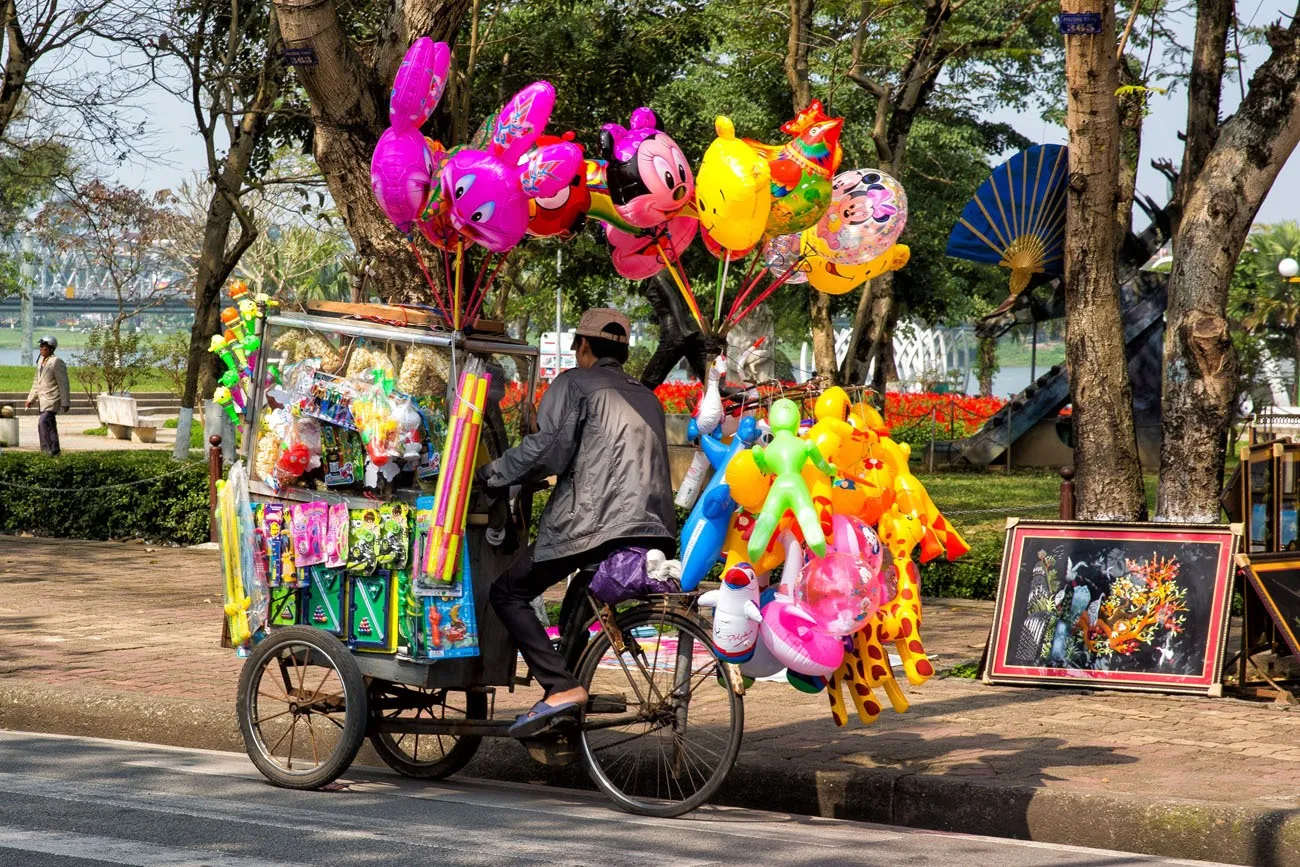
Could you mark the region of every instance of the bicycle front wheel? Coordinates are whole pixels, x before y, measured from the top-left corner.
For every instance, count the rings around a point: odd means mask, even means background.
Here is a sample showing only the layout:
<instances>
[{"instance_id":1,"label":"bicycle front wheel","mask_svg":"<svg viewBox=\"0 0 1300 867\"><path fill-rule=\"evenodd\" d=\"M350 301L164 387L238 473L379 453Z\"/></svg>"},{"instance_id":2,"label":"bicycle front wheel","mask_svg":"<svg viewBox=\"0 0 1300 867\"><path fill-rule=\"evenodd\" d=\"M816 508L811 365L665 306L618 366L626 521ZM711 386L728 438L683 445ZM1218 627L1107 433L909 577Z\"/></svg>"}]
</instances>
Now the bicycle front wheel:
<instances>
[{"instance_id":1,"label":"bicycle front wheel","mask_svg":"<svg viewBox=\"0 0 1300 867\"><path fill-rule=\"evenodd\" d=\"M581 729L580 741L583 757L593 782L624 811L662 818L682 815L704 803L717 792L737 759L743 731L743 698L729 686L723 660L715 652L706 623L682 610L643 606L616 617L625 645L619 653L604 630L597 634L583 655L576 675L592 696Z\"/></svg>"}]
</instances>

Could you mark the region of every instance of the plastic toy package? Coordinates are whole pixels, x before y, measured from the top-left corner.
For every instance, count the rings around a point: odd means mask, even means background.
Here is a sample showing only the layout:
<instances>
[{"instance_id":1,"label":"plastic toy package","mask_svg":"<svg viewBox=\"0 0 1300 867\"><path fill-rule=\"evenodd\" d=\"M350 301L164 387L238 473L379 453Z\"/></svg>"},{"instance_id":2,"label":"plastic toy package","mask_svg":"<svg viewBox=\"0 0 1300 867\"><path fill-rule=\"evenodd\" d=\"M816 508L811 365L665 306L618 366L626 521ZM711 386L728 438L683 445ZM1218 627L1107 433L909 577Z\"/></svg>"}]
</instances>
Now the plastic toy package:
<instances>
[{"instance_id":1,"label":"plastic toy package","mask_svg":"<svg viewBox=\"0 0 1300 867\"><path fill-rule=\"evenodd\" d=\"M372 575L379 566L379 548L381 528L379 510L370 508L351 509L346 568L350 575Z\"/></svg>"},{"instance_id":2,"label":"plastic toy package","mask_svg":"<svg viewBox=\"0 0 1300 867\"><path fill-rule=\"evenodd\" d=\"M320 564L325 561L325 543L328 527L328 504L321 502L293 504L290 510L295 559L296 564L299 569Z\"/></svg>"},{"instance_id":3,"label":"plastic toy package","mask_svg":"<svg viewBox=\"0 0 1300 867\"><path fill-rule=\"evenodd\" d=\"M392 653L397 650L397 610L394 604L394 582L392 574L386 570L381 570L370 576L351 576L348 581L349 589L349 613L347 627L347 642L353 649Z\"/></svg>"},{"instance_id":4,"label":"plastic toy package","mask_svg":"<svg viewBox=\"0 0 1300 867\"><path fill-rule=\"evenodd\" d=\"M462 548L460 585L462 594L457 598L428 596L423 598L424 613L421 657L429 659L441 659L474 657L479 655L479 643L474 601L467 550Z\"/></svg>"},{"instance_id":5,"label":"plastic toy package","mask_svg":"<svg viewBox=\"0 0 1300 867\"><path fill-rule=\"evenodd\" d=\"M327 487L352 487L360 484L363 479L365 453L358 436L354 431L326 424L321 429L321 449L324 472L324 482Z\"/></svg>"},{"instance_id":6,"label":"plastic toy package","mask_svg":"<svg viewBox=\"0 0 1300 867\"><path fill-rule=\"evenodd\" d=\"M334 503L328 506L328 527L325 542L325 566L333 568L340 568L346 565L349 550L349 538L350 516L348 506L344 503Z\"/></svg>"},{"instance_id":7,"label":"plastic toy package","mask_svg":"<svg viewBox=\"0 0 1300 867\"><path fill-rule=\"evenodd\" d=\"M411 545L410 526L411 514L409 506L399 502L383 504L379 510L380 528L377 547L378 548L377 561L379 567L386 569L402 569L407 566Z\"/></svg>"},{"instance_id":8,"label":"plastic toy package","mask_svg":"<svg viewBox=\"0 0 1300 867\"><path fill-rule=\"evenodd\" d=\"M337 637L343 637L346 633L346 623L347 607L345 603L347 580L342 569L319 566L311 568L311 583L302 593L302 623L329 632Z\"/></svg>"},{"instance_id":9,"label":"plastic toy package","mask_svg":"<svg viewBox=\"0 0 1300 867\"><path fill-rule=\"evenodd\" d=\"M435 513L436 498L432 496L423 496L416 499L414 522L415 526L412 569L413 574L412 587L413 593L419 597L435 596L443 598L459 598L462 594L462 584L460 575L453 576L453 581L447 582L430 576L425 569L429 542Z\"/></svg>"}]
</instances>

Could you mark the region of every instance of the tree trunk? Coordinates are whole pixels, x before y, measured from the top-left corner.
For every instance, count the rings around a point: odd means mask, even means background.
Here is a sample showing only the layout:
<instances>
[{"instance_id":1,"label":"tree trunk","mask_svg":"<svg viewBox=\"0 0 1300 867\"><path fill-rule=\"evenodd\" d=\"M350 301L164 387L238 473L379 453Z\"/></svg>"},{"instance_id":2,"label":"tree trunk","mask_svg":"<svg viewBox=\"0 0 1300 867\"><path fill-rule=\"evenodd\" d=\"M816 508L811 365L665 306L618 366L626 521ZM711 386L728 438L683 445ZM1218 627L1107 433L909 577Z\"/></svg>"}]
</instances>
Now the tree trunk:
<instances>
[{"instance_id":1,"label":"tree trunk","mask_svg":"<svg viewBox=\"0 0 1300 867\"><path fill-rule=\"evenodd\" d=\"M1123 246L1132 226L1132 214L1140 156L1141 137L1143 118L1147 101L1143 93L1128 95L1119 100L1120 128L1118 191L1116 206L1116 256ZM1118 75L1122 85L1140 85L1141 66L1137 60L1127 55L1118 60Z\"/></svg>"},{"instance_id":2,"label":"tree trunk","mask_svg":"<svg viewBox=\"0 0 1300 867\"><path fill-rule=\"evenodd\" d=\"M863 289L855 314L853 331L848 352L840 369L840 381L854 385L862 384L869 385L883 394L893 367L892 344L892 326L897 318L894 302L894 281L892 272L887 272L869 282ZM875 364L871 382L865 381L873 360Z\"/></svg>"},{"instance_id":3,"label":"tree trunk","mask_svg":"<svg viewBox=\"0 0 1300 867\"><path fill-rule=\"evenodd\" d=\"M827 377L837 382L839 372L835 347L835 334L830 312L831 296L811 289L809 300L812 345L815 368L818 376Z\"/></svg>"},{"instance_id":4,"label":"tree trunk","mask_svg":"<svg viewBox=\"0 0 1300 867\"><path fill-rule=\"evenodd\" d=\"M0 80L0 140L4 140L6 130L17 111L23 97L28 74L32 62L26 52L15 0L5 0L0 7L0 37L5 39L7 46L6 66L0 71L4 76Z\"/></svg>"},{"instance_id":5,"label":"tree trunk","mask_svg":"<svg viewBox=\"0 0 1300 867\"><path fill-rule=\"evenodd\" d=\"M1188 193L1182 219L1174 237L1166 325L1162 411L1163 435L1158 510L1161 520L1209 522L1217 520L1228 429L1237 380L1237 361L1230 338L1226 310L1229 281L1258 209L1300 139L1300 18L1292 18L1289 28L1271 27L1266 36L1274 51L1251 79L1250 89L1235 115L1220 128L1216 141Z\"/></svg>"},{"instance_id":6,"label":"tree trunk","mask_svg":"<svg viewBox=\"0 0 1300 867\"><path fill-rule=\"evenodd\" d=\"M370 259L374 273L372 288L383 297L394 300L427 300L431 294L405 239L380 210L371 192L369 168L375 143L388 124L387 109L392 77L408 44L421 34L454 44L460 24L470 4L468 0L417 0L391 4L389 18L374 49L363 58L344 32L333 0L275 0L282 34L287 47L312 46L318 59L315 65L297 67L297 76L310 98L314 135L314 155L361 258Z\"/></svg>"},{"instance_id":7,"label":"tree trunk","mask_svg":"<svg viewBox=\"0 0 1300 867\"><path fill-rule=\"evenodd\" d=\"M997 338L981 337L978 342L976 366L979 392L979 397L990 397L993 393L993 381L998 369L997 346Z\"/></svg>"},{"instance_id":8,"label":"tree trunk","mask_svg":"<svg viewBox=\"0 0 1300 867\"><path fill-rule=\"evenodd\" d=\"M1115 52L1114 5L1096 0L1074 0L1061 4L1064 12L1093 12L1102 15L1103 26L1100 35L1066 35L1067 128L1069 133L1069 181L1065 254L1066 351L1072 395L1075 441L1077 515L1085 519L1126 521L1145 517L1145 499L1136 441L1116 271L1115 242L1120 137Z\"/></svg>"},{"instance_id":9,"label":"tree trunk","mask_svg":"<svg viewBox=\"0 0 1300 867\"><path fill-rule=\"evenodd\" d=\"M1234 0L1198 0L1196 7L1197 17L1188 90L1188 105L1184 154L1171 203L1171 222L1176 230L1190 190L1201 170L1218 134L1221 90L1225 66L1227 32L1233 16Z\"/></svg>"}]
</instances>

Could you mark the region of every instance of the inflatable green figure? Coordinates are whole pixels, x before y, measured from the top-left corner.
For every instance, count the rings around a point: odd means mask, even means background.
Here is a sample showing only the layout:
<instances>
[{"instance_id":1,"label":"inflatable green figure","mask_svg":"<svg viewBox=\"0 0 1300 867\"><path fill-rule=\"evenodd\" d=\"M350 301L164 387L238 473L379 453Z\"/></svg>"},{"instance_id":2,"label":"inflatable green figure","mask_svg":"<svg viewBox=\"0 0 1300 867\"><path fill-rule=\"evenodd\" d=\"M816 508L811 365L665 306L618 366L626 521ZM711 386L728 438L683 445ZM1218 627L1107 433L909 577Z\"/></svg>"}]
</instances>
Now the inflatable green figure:
<instances>
[{"instance_id":1,"label":"inflatable green figure","mask_svg":"<svg viewBox=\"0 0 1300 867\"><path fill-rule=\"evenodd\" d=\"M798 436L800 416L797 404L787 399L780 399L771 406L768 420L773 435L769 446L752 450L756 466L764 474L776 477L759 515L748 545L748 552L752 562L759 562L787 509L792 512L802 531L806 546L819 557L826 555L826 541L818 516L802 474L805 463L810 460L824 473L833 478L836 469L827 462L814 445Z\"/></svg>"}]
</instances>

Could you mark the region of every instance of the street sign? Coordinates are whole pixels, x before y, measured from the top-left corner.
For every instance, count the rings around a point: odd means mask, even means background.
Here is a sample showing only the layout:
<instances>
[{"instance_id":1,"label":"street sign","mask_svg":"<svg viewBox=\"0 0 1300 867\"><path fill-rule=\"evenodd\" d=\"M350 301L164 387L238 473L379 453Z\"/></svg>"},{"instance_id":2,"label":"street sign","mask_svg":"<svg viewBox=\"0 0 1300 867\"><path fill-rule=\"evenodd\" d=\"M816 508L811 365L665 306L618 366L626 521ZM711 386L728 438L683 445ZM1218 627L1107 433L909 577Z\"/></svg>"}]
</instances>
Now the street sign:
<instances>
[{"instance_id":1,"label":"street sign","mask_svg":"<svg viewBox=\"0 0 1300 867\"><path fill-rule=\"evenodd\" d=\"M1102 17L1100 13L1090 12L1082 12L1080 13L1063 13L1058 16L1058 28L1063 35L1093 35L1102 33Z\"/></svg>"},{"instance_id":2,"label":"street sign","mask_svg":"<svg viewBox=\"0 0 1300 867\"><path fill-rule=\"evenodd\" d=\"M281 55L283 60L290 66L313 66L318 64L318 60L314 49L310 46L301 46L283 49Z\"/></svg>"}]
</instances>

